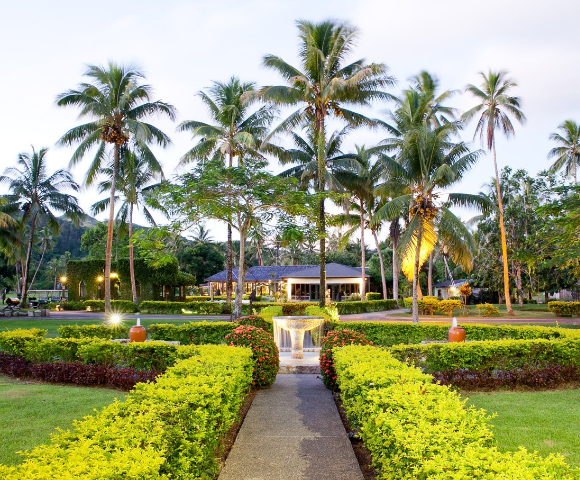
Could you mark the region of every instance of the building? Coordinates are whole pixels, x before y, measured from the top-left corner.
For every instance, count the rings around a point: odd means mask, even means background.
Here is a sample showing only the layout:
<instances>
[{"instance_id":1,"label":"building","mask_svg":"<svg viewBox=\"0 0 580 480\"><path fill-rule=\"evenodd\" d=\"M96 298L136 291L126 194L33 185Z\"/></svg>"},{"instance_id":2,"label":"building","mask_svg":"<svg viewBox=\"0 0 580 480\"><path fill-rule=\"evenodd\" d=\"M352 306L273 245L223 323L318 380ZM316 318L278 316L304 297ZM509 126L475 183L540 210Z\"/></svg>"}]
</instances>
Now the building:
<instances>
[{"instance_id":1,"label":"building","mask_svg":"<svg viewBox=\"0 0 580 480\"><path fill-rule=\"evenodd\" d=\"M255 289L257 295L270 296L275 296L277 292L285 292L288 299L295 301L314 301L320 299L320 278L319 265L299 265L295 266L262 266L250 267L244 278L244 293L250 293ZM326 267L326 281L332 300L338 300L341 291L341 298L346 299L353 294L360 294L362 281L361 276L361 269L335 263L328 263ZM227 269L205 279L209 284L210 295L222 294L226 291ZM238 280L238 270L233 268L233 279L234 285ZM370 275L365 274L368 292L368 287Z\"/></svg>"},{"instance_id":2,"label":"building","mask_svg":"<svg viewBox=\"0 0 580 480\"><path fill-rule=\"evenodd\" d=\"M453 297L457 297L461 296L459 290L459 288L466 284L470 284L470 279L459 279L454 281L450 280L445 280L447 281L437 283L433 285L433 295L440 298L445 300ZM475 297L479 296L482 290L481 288L472 288L472 293Z\"/></svg>"}]
</instances>

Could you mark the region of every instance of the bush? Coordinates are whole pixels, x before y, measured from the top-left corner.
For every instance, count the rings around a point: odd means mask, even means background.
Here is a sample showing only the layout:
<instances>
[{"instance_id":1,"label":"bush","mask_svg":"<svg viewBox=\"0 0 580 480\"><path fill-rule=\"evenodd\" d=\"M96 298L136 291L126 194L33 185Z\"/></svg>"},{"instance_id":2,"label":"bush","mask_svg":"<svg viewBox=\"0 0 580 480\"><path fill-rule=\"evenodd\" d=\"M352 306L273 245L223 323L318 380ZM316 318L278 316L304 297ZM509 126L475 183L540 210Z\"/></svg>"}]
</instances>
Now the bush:
<instances>
[{"instance_id":1,"label":"bush","mask_svg":"<svg viewBox=\"0 0 580 480\"><path fill-rule=\"evenodd\" d=\"M373 345L363 335L357 332L346 330L330 331L323 340L319 359L321 376L324 383L329 389L336 390L337 386L336 379L337 379L334 364L333 349L347 345Z\"/></svg>"},{"instance_id":2,"label":"bush","mask_svg":"<svg viewBox=\"0 0 580 480\"><path fill-rule=\"evenodd\" d=\"M500 453L495 445L484 411L468 407L458 394L444 386L433 384L433 378L396 360L384 349L362 346L348 346L334 351L335 366L343 404L348 420L358 429L366 447L370 452L379 478L408 479L486 479L495 478L528 479L542 478L548 480L572 478L570 469L559 454L543 459L522 449L515 453Z\"/></svg>"},{"instance_id":3,"label":"bush","mask_svg":"<svg viewBox=\"0 0 580 480\"><path fill-rule=\"evenodd\" d=\"M134 302L127 300L111 300L111 307L114 312L121 313L134 313L137 311L137 307ZM83 306L83 310L90 306L93 311L97 311L101 312L105 310L104 300L87 300L82 302Z\"/></svg>"},{"instance_id":4,"label":"bush","mask_svg":"<svg viewBox=\"0 0 580 480\"><path fill-rule=\"evenodd\" d=\"M261 308L260 314L259 316L265 320L265 321L273 323L273 317L278 316L282 316L282 308L281 304L278 306L274 305L266 307L262 309Z\"/></svg>"},{"instance_id":5,"label":"bush","mask_svg":"<svg viewBox=\"0 0 580 480\"><path fill-rule=\"evenodd\" d=\"M451 317L453 316L453 311L463 308L463 303L459 300L439 300L436 307L437 311L441 312Z\"/></svg>"},{"instance_id":6,"label":"bush","mask_svg":"<svg viewBox=\"0 0 580 480\"><path fill-rule=\"evenodd\" d=\"M437 309L439 302L439 298L432 296L423 296L423 298L418 300L418 310L420 315L424 315L427 314L432 315ZM413 297L408 297L404 299L404 304L405 308L412 309Z\"/></svg>"},{"instance_id":7,"label":"bush","mask_svg":"<svg viewBox=\"0 0 580 480\"><path fill-rule=\"evenodd\" d=\"M260 316L254 315L239 317L236 322L237 324L247 326L253 326L262 329L271 334L273 333L273 327L272 320L268 321L264 318Z\"/></svg>"},{"instance_id":8,"label":"bush","mask_svg":"<svg viewBox=\"0 0 580 480\"><path fill-rule=\"evenodd\" d=\"M358 293L354 293L349 296L350 301L361 301L361 295Z\"/></svg>"},{"instance_id":9,"label":"bush","mask_svg":"<svg viewBox=\"0 0 580 480\"><path fill-rule=\"evenodd\" d=\"M84 363L131 368L138 370L151 370L159 372L163 372L176 362L178 346L159 342L139 342L123 344L104 340L81 345L78 350L78 356Z\"/></svg>"},{"instance_id":10,"label":"bush","mask_svg":"<svg viewBox=\"0 0 580 480\"><path fill-rule=\"evenodd\" d=\"M198 314L203 315L210 314L214 315L221 314L223 309L226 304L224 303L202 301L194 302L176 302L154 301L144 301L139 304L139 309L142 313L163 314L182 314L184 310L193 314Z\"/></svg>"},{"instance_id":11,"label":"bush","mask_svg":"<svg viewBox=\"0 0 580 480\"><path fill-rule=\"evenodd\" d=\"M580 316L580 302L568 302L556 301L548 302L548 307L551 312L557 317L568 316Z\"/></svg>"},{"instance_id":12,"label":"bush","mask_svg":"<svg viewBox=\"0 0 580 480\"><path fill-rule=\"evenodd\" d=\"M282 312L283 316L301 316L305 315L306 305L302 303L286 303L282 305Z\"/></svg>"},{"instance_id":13,"label":"bush","mask_svg":"<svg viewBox=\"0 0 580 480\"><path fill-rule=\"evenodd\" d=\"M344 323L338 322L330 325L331 329L338 330L347 328L364 334L367 339L380 346L391 346L401 344L417 344L423 341L446 341L451 323L426 323L414 324L407 322L352 322ZM461 324L466 332L467 340L537 339L574 338L580 339L580 330L535 326L523 326L472 324Z\"/></svg>"},{"instance_id":14,"label":"bush","mask_svg":"<svg viewBox=\"0 0 580 480\"><path fill-rule=\"evenodd\" d=\"M123 402L116 402L96 414L76 423L73 430L54 435L49 445L37 447L27 454L28 459L22 464L14 467L0 466L0 476L7 480L68 478L103 479L136 478L186 478L197 479L214 477L218 470L217 454L221 440L235 420L251 379L252 362L250 350L218 346L203 346L196 357L181 361L153 383L138 384Z\"/></svg>"},{"instance_id":15,"label":"bush","mask_svg":"<svg viewBox=\"0 0 580 480\"><path fill-rule=\"evenodd\" d=\"M358 301L349 301L339 302L334 305L340 314L346 314L365 313L390 310L397 308L397 302L391 299L389 300Z\"/></svg>"},{"instance_id":16,"label":"bush","mask_svg":"<svg viewBox=\"0 0 580 480\"><path fill-rule=\"evenodd\" d=\"M251 326L240 325L231 333L225 337L230 346L235 346L250 347L252 350L252 358L254 362L252 385L260 387L268 387L272 385L276 379L279 368L279 352L272 336L262 329Z\"/></svg>"},{"instance_id":17,"label":"bush","mask_svg":"<svg viewBox=\"0 0 580 480\"><path fill-rule=\"evenodd\" d=\"M128 338L129 332L129 327L123 324L113 325L99 324L101 325L64 325L59 327L58 330L59 335L64 338L90 338L111 339Z\"/></svg>"},{"instance_id":18,"label":"bush","mask_svg":"<svg viewBox=\"0 0 580 480\"><path fill-rule=\"evenodd\" d=\"M494 316L498 316L500 315L499 308L493 305L488 303L483 303L485 304L480 304L476 305L476 308L481 316L488 317Z\"/></svg>"},{"instance_id":19,"label":"bush","mask_svg":"<svg viewBox=\"0 0 580 480\"><path fill-rule=\"evenodd\" d=\"M381 293L373 292L367 292L365 296L365 300L368 301L382 300L382 295Z\"/></svg>"},{"instance_id":20,"label":"bush","mask_svg":"<svg viewBox=\"0 0 580 480\"><path fill-rule=\"evenodd\" d=\"M69 311L86 310L86 307L83 301L79 301L67 300L62 305L64 309L64 310Z\"/></svg>"},{"instance_id":21,"label":"bush","mask_svg":"<svg viewBox=\"0 0 580 480\"><path fill-rule=\"evenodd\" d=\"M194 322L178 326L171 324L154 324L149 326L147 330L148 334L150 340L179 341L183 345L222 344L224 341L225 336L233 330L237 325L232 322Z\"/></svg>"},{"instance_id":22,"label":"bush","mask_svg":"<svg viewBox=\"0 0 580 480\"><path fill-rule=\"evenodd\" d=\"M0 333L0 351L9 354L23 357L27 348L29 343L42 341L48 330L32 328L34 329L18 329L6 331Z\"/></svg>"}]
</instances>

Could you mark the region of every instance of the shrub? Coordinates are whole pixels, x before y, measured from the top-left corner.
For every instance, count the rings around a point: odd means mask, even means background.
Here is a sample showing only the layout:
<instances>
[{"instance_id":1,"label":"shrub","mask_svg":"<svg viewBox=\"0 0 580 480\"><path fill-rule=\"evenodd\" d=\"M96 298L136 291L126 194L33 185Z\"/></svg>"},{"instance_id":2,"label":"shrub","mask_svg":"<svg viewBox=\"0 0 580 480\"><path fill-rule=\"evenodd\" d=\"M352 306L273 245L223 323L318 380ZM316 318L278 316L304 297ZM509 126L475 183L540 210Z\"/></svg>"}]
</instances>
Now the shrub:
<instances>
[{"instance_id":1,"label":"shrub","mask_svg":"<svg viewBox=\"0 0 580 480\"><path fill-rule=\"evenodd\" d=\"M178 326L171 324L154 324L149 326L147 330L148 334L150 340L179 341L183 345L220 344L224 342L225 336L233 330L237 325L232 322L194 322Z\"/></svg>"},{"instance_id":2,"label":"shrub","mask_svg":"<svg viewBox=\"0 0 580 480\"><path fill-rule=\"evenodd\" d=\"M19 480L23 478L46 480L57 478L113 479L126 478L213 478L218 471L217 452L222 438L234 422L251 379L251 351L223 346L203 346L196 357L181 361L153 383L139 383L123 402L117 402L75 424L73 430L54 435L49 445L37 447L27 454L28 459L20 465L12 467L0 466L0 476L7 480Z\"/></svg>"},{"instance_id":3,"label":"shrub","mask_svg":"<svg viewBox=\"0 0 580 480\"><path fill-rule=\"evenodd\" d=\"M333 349L347 345L372 345L372 342L368 341L365 336L357 332L346 330L330 331L323 340L319 359L321 376L324 383L329 389L336 390L337 386L336 379L337 379L334 364Z\"/></svg>"},{"instance_id":4,"label":"shrub","mask_svg":"<svg viewBox=\"0 0 580 480\"><path fill-rule=\"evenodd\" d=\"M436 305L437 311L442 312L452 318L454 310L462 309L463 305L460 300L440 300Z\"/></svg>"},{"instance_id":5,"label":"shrub","mask_svg":"<svg viewBox=\"0 0 580 480\"><path fill-rule=\"evenodd\" d=\"M273 334L273 329L272 320L268 321L264 318L260 316L254 315L248 315L250 316L239 317L236 322L237 324L247 326L253 326L264 330L269 333Z\"/></svg>"},{"instance_id":6,"label":"shrub","mask_svg":"<svg viewBox=\"0 0 580 480\"><path fill-rule=\"evenodd\" d=\"M78 351L82 346L96 342L101 343L100 339L79 339L57 338L43 339L38 341L28 342L21 355L24 358L33 362L70 362L78 360Z\"/></svg>"},{"instance_id":7,"label":"shrub","mask_svg":"<svg viewBox=\"0 0 580 480\"><path fill-rule=\"evenodd\" d=\"M129 332L129 327L123 324L119 324L111 326L104 324L98 325L64 325L59 327L58 330L59 335L64 338L92 338L111 339L128 338Z\"/></svg>"},{"instance_id":8,"label":"shrub","mask_svg":"<svg viewBox=\"0 0 580 480\"><path fill-rule=\"evenodd\" d=\"M426 314L433 315L434 311L437 310L438 305L439 301L437 297L431 296L423 296L423 298L418 300L418 308L419 314L423 315ZM413 301L412 297L406 297L404 301L405 308L411 309Z\"/></svg>"},{"instance_id":9,"label":"shrub","mask_svg":"<svg viewBox=\"0 0 580 480\"><path fill-rule=\"evenodd\" d=\"M551 312L557 317L566 316L580 316L580 302L568 302L556 301L548 302L548 307Z\"/></svg>"},{"instance_id":10,"label":"shrub","mask_svg":"<svg viewBox=\"0 0 580 480\"><path fill-rule=\"evenodd\" d=\"M391 299L389 300L357 301L348 301L338 302L334 305L340 314L344 314L365 313L390 310L397 308L397 302Z\"/></svg>"},{"instance_id":11,"label":"shrub","mask_svg":"<svg viewBox=\"0 0 580 480\"><path fill-rule=\"evenodd\" d=\"M39 342L43 339L47 332L47 330L32 328L34 329L16 329L3 332L0 333L0 350L5 353L23 357L27 348L29 343L34 342Z\"/></svg>"},{"instance_id":12,"label":"shrub","mask_svg":"<svg viewBox=\"0 0 580 480\"><path fill-rule=\"evenodd\" d=\"M358 293L354 293L349 296L350 301L361 301L361 295Z\"/></svg>"},{"instance_id":13,"label":"shrub","mask_svg":"<svg viewBox=\"0 0 580 480\"><path fill-rule=\"evenodd\" d=\"M138 370L150 370L162 372L174 364L177 358L177 352L178 346L159 342L139 342L123 344L103 340L91 343L79 347L78 356L84 363L132 368Z\"/></svg>"},{"instance_id":14,"label":"shrub","mask_svg":"<svg viewBox=\"0 0 580 480\"><path fill-rule=\"evenodd\" d=\"M111 306L112 310L119 313L133 313L137 311L137 307L134 302L127 300L111 300ZM101 312L104 311L104 300L87 300L82 302L83 304L83 309L86 309L89 305L93 311L97 311Z\"/></svg>"},{"instance_id":15,"label":"shrub","mask_svg":"<svg viewBox=\"0 0 580 480\"><path fill-rule=\"evenodd\" d=\"M285 316L301 316L305 315L306 305L302 303L286 303L282 305L282 314Z\"/></svg>"},{"instance_id":16,"label":"shrub","mask_svg":"<svg viewBox=\"0 0 580 480\"><path fill-rule=\"evenodd\" d=\"M482 479L497 478L530 479L540 478L548 480L572 478L570 469L560 455L551 455L545 459L521 449L515 453L500 453L493 442L493 437L483 410L467 407L459 395L447 387L432 383L432 377L397 361L384 349L361 346L348 346L334 351L335 366L343 404L348 420L358 429L366 447L370 452L379 478L414 479Z\"/></svg>"},{"instance_id":17,"label":"shrub","mask_svg":"<svg viewBox=\"0 0 580 480\"><path fill-rule=\"evenodd\" d=\"M231 333L225 337L230 346L237 346L250 347L252 350L252 358L254 362L252 385L260 387L268 387L272 385L276 379L279 368L279 352L272 336L262 329L251 326L240 325Z\"/></svg>"},{"instance_id":18,"label":"shrub","mask_svg":"<svg viewBox=\"0 0 580 480\"><path fill-rule=\"evenodd\" d=\"M480 304L476 305L476 308L481 316L488 317L495 316L499 316L500 312L499 313L499 308L493 305L488 303L483 303L485 304Z\"/></svg>"},{"instance_id":19,"label":"shrub","mask_svg":"<svg viewBox=\"0 0 580 480\"><path fill-rule=\"evenodd\" d=\"M214 315L221 314L226 303L210 302L205 301L191 302L177 302L155 301L144 301L139 304L139 309L142 313L163 314L182 314L184 310L193 314L206 315Z\"/></svg>"},{"instance_id":20,"label":"shrub","mask_svg":"<svg viewBox=\"0 0 580 480\"><path fill-rule=\"evenodd\" d=\"M373 292L367 292L365 296L365 300L368 301L382 300L382 295L381 293Z\"/></svg>"},{"instance_id":21,"label":"shrub","mask_svg":"<svg viewBox=\"0 0 580 480\"><path fill-rule=\"evenodd\" d=\"M259 316L263 318L265 321L269 322L273 322L273 317L278 316L282 316L282 307L281 305L277 306L273 305L261 309L260 314Z\"/></svg>"},{"instance_id":22,"label":"shrub","mask_svg":"<svg viewBox=\"0 0 580 480\"><path fill-rule=\"evenodd\" d=\"M71 311L84 310L87 308L86 307L83 301L79 301L67 300L62 305L65 311Z\"/></svg>"}]
</instances>

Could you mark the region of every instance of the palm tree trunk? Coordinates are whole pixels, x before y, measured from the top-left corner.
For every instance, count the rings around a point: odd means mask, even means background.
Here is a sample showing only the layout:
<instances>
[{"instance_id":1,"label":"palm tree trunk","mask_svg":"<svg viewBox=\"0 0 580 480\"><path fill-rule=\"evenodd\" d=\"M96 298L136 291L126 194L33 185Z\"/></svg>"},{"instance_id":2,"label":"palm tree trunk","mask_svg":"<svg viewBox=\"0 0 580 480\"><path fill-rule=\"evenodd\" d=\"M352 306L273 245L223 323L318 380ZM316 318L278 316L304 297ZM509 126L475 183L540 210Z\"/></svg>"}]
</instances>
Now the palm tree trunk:
<instances>
[{"instance_id":1,"label":"palm tree trunk","mask_svg":"<svg viewBox=\"0 0 580 480\"><path fill-rule=\"evenodd\" d=\"M360 205L360 218L361 226L360 224L361 232L361 294L361 301L366 300L366 257L365 246L364 233L365 229L364 208L364 204L361 198Z\"/></svg>"},{"instance_id":2,"label":"palm tree trunk","mask_svg":"<svg viewBox=\"0 0 580 480\"><path fill-rule=\"evenodd\" d=\"M240 246L238 266L238 279L236 285L235 302L232 317L232 321L234 321L241 316L242 310L242 303L244 286L245 268L245 248L247 227L243 225L239 232L240 236Z\"/></svg>"},{"instance_id":3,"label":"palm tree trunk","mask_svg":"<svg viewBox=\"0 0 580 480\"><path fill-rule=\"evenodd\" d=\"M423 228L422 219L420 219L419 225L417 233L417 242L415 256L413 275L413 292L412 315L412 319L413 323L419 323L418 305L419 285L419 272L420 254L422 239Z\"/></svg>"},{"instance_id":4,"label":"palm tree trunk","mask_svg":"<svg viewBox=\"0 0 580 480\"><path fill-rule=\"evenodd\" d=\"M116 178L119 164L120 149L119 145L115 144L114 149L114 161L112 173L109 205L110 203L109 214L107 236L105 259L104 284L105 317L111 314L111 284L110 280L114 225L115 201Z\"/></svg>"},{"instance_id":5,"label":"palm tree trunk","mask_svg":"<svg viewBox=\"0 0 580 480\"><path fill-rule=\"evenodd\" d=\"M226 301L230 307L231 306L232 298L233 268L233 250L232 235L231 218L227 228L227 269L226 292ZM231 150L228 154L229 160L229 168L232 168L233 164L233 160ZM238 283L240 278L238 272Z\"/></svg>"},{"instance_id":6,"label":"palm tree trunk","mask_svg":"<svg viewBox=\"0 0 580 480\"><path fill-rule=\"evenodd\" d=\"M320 281L319 285L320 293L319 303L320 307L324 307L326 302L326 233L324 195L325 193L325 182L326 166L325 149L326 147L324 125L324 114L321 112L316 112L317 160L318 192L320 196L319 203L318 227L320 258Z\"/></svg>"},{"instance_id":7,"label":"palm tree trunk","mask_svg":"<svg viewBox=\"0 0 580 480\"><path fill-rule=\"evenodd\" d=\"M133 203L131 203L129 210L129 227L128 225L129 233L128 231L129 239L129 263L132 295L133 301L138 306L138 298L137 294L135 274L134 265L134 248L132 243L133 229Z\"/></svg>"},{"instance_id":8,"label":"palm tree trunk","mask_svg":"<svg viewBox=\"0 0 580 480\"><path fill-rule=\"evenodd\" d=\"M522 269L520 265L515 266L516 274L516 287L518 295L518 302L520 307L523 307L523 295L522 278L522 274L521 276Z\"/></svg>"},{"instance_id":9,"label":"palm tree trunk","mask_svg":"<svg viewBox=\"0 0 580 480\"><path fill-rule=\"evenodd\" d=\"M374 238L379 258L381 274L382 285L383 293L383 299L387 299L387 290L383 258L376 232L373 228L371 231Z\"/></svg>"},{"instance_id":10,"label":"palm tree trunk","mask_svg":"<svg viewBox=\"0 0 580 480\"><path fill-rule=\"evenodd\" d=\"M502 251L503 273L504 288L506 305L507 315L511 316L515 315L511 304L509 280L506 236L504 224L504 213L499 180L499 176L497 166L495 140L492 141L493 151L496 186L499 214L499 222L501 238Z\"/></svg>"},{"instance_id":11,"label":"palm tree trunk","mask_svg":"<svg viewBox=\"0 0 580 480\"><path fill-rule=\"evenodd\" d=\"M16 275L16 294L21 293L21 278L19 264L22 265L22 261L16 261L15 265ZM56 280L55 283L55 288L54 288L56 291Z\"/></svg>"},{"instance_id":12,"label":"palm tree trunk","mask_svg":"<svg viewBox=\"0 0 580 480\"><path fill-rule=\"evenodd\" d=\"M41 265L47 248L46 245L44 245L40 260L36 268L33 276L30 283L30 287L34 286L33 285L38 272Z\"/></svg>"},{"instance_id":13,"label":"palm tree trunk","mask_svg":"<svg viewBox=\"0 0 580 480\"><path fill-rule=\"evenodd\" d=\"M21 305L25 307L26 303L28 290L28 279L30 267L32 253L32 249L34 240L34 236L36 224L36 214L32 218L31 222L29 238L27 247L27 251L23 270L22 275L22 292Z\"/></svg>"},{"instance_id":14,"label":"palm tree trunk","mask_svg":"<svg viewBox=\"0 0 580 480\"><path fill-rule=\"evenodd\" d=\"M390 230L390 234L391 238L393 251L392 254L392 263L393 285L393 299L398 301L399 275L398 262L397 253L399 234L399 226L398 219L391 222Z\"/></svg>"},{"instance_id":15,"label":"palm tree trunk","mask_svg":"<svg viewBox=\"0 0 580 480\"><path fill-rule=\"evenodd\" d=\"M433 274L433 251L429 256L428 278L428 296L434 295L433 294L433 284L432 280Z\"/></svg>"}]
</instances>

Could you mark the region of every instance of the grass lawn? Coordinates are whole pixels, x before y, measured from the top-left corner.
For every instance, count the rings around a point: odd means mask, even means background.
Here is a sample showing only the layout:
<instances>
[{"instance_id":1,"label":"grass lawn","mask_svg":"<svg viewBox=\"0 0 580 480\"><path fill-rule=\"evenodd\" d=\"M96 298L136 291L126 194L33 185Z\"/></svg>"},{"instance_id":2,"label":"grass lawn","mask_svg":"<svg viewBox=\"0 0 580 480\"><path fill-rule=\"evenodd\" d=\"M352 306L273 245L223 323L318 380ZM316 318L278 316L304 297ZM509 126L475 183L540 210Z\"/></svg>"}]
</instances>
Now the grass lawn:
<instances>
[{"instance_id":1,"label":"grass lawn","mask_svg":"<svg viewBox=\"0 0 580 480\"><path fill-rule=\"evenodd\" d=\"M503 451L513 451L522 445L531 451L538 451L541 455L545 456L551 453L562 453L570 465L580 466L580 389L566 390L530 392L501 392L468 394L469 399L468 403L486 410L488 414L497 413L497 417L491 420L499 447Z\"/></svg>"},{"instance_id":2,"label":"grass lawn","mask_svg":"<svg viewBox=\"0 0 580 480\"><path fill-rule=\"evenodd\" d=\"M93 409L105 406L113 402L115 398L123 400L125 396L123 392L101 388L49 385L23 381L0 375L0 464L16 464L21 462L23 458L15 452L25 450L49 441L50 435L58 427L65 429L71 428L73 420L93 413Z\"/></svg>"}]
</instances>

